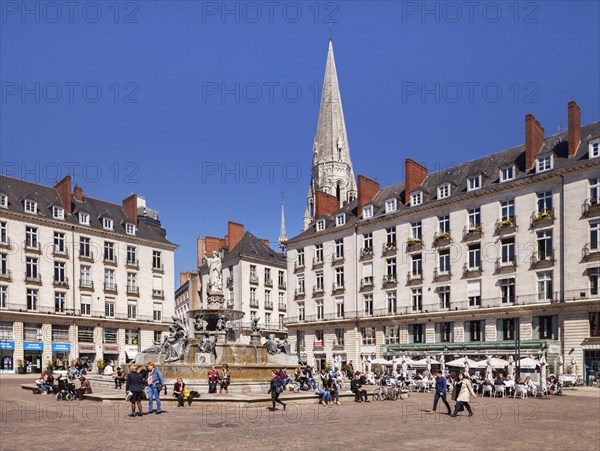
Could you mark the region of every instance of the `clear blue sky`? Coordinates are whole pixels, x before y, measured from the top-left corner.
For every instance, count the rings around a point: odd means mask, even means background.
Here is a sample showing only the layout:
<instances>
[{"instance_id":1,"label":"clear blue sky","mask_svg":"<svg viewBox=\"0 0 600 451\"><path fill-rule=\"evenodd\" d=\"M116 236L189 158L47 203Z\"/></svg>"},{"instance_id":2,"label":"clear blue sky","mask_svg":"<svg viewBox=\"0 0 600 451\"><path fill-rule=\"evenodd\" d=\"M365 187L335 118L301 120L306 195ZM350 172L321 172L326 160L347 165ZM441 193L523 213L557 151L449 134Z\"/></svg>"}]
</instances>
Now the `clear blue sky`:
<instances>
[{"instance_id":1,"label":"clear blue sky","mask_svg":"<svg viewBox=\"0 0 600 451\"><path fill-rule=\"evenodd\" d=\"M532 112L550 134L567 124L567 102L573 98L581 106L583 123L600 119L599 1L479 2L471 10L461 2L430 2L424 11L422 2L318 2L228 3L226 12L222 2L137 2L81 2L71 10L62 3L28 2L1 2L0 71L2 86L0 129L0 159L4 173L51 185L69 171L89 195L118 203L132 192L145 196L150 207L158 209L169 238L181 246L176 253L176 271L195 267L195 240L198 235L224 236L228 219L245 224L255 235L277 241L280 193L285 193L288 236L293 236L302 226L329 31L327 22L333 21L334 47L355 173L375 178L385 185L402 181L404 157L414 157L432 170L523 143L525 113Z\"/></svg>"}]
</instances>

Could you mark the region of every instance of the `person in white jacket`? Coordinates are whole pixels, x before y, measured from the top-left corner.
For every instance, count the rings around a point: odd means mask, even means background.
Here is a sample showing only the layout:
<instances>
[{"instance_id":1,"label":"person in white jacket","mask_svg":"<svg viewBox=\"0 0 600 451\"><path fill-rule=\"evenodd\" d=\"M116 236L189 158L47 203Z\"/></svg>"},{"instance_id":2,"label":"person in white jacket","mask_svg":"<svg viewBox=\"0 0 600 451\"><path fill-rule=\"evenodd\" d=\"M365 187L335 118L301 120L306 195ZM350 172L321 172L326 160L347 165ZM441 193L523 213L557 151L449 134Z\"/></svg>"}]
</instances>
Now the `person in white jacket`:
<instances>
[{"instance_id":1,"label":"person in white jacket","mask_svg":"<svg viewBox=\"0 0 600 451\"><path fill-rule=\"evenodd\" d=\"M471 407L469 403L471 395L475 399L476 395L468 378L465 377L463 372L459 372L457 380L453 391L452 398L454 400L456 400L454 411L451 415L452 417L456 417L458 412L461 411L463 406L467 409L469 417L473 416L473 412Z\"/></svg>"}]
</instances>

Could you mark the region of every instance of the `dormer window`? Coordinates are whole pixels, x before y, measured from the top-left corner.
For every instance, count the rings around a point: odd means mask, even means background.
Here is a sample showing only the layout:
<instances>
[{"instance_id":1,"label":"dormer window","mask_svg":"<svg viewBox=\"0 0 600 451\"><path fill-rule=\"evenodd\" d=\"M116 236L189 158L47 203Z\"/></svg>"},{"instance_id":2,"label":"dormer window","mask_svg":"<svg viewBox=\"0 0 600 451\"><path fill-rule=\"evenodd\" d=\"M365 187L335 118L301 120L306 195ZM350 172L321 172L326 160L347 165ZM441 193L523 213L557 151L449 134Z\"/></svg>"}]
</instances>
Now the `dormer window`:
<instances>
[{"instance_id":1,"label":"dormer window","mask_svg":"<svg viewBox=\"0 0 600 451\"><path fill-rule=\"evenodd\" d=\"M397 202L395 198L393 199L389 199L385 201L385 212L388 213L396 211L397 207Z\"/></svg>"},{"instance_id":2,"label":"dormer window","mask_svg":"<svg viewBox=\"0 0 600 451\"><path fill-rule=\"evenodd\" d=\"M515 175L515 169L514 165L511 165L500 170L499 179L501 183L504 182L509 181L514 179Z\"/></svg>"},{"instance_id":3,"label":"dormer window","mask_svg":"<svg viewBox=\"0 0 600 451\"><path fill-rule=\"evenodd\" d=\"M451 189L449 183L447 183L442 185L438 186L437 192L438 196L437 195L438 199L441 199L446 198L450 196Z\"/></svg>"},{"instance_id":4,"label":"dormer window","mask_svg":"<svg viewBox=\"0 0 600 451\"><path fill-rule=\"evenodd\" d=\"M64 220L64 208L56 206L53 206L52 209L52 215L54 219Z\"/></svg>"},{"instance_id":5,"label":"dormer window","mask_svg":"<svg viewBox=\"0 0 600 451\"><path fill-rule=\"evenodd\" d=\"M103 224L103 228L106 230L113 230L113 219L104 217L102 222Z\"/></svg>"},{"instance_id":6,"label":"dormer window","mask_svg":"<svg viewBox=\"0 0 600 451\"><path fill-rule=\"evenodd\" d=\"M0 208L8 208L8 196L4 194L0 194Z\"/></svg>"},{"instance_id":7,"label":"dormer window","mask_svg":"<svg viewBox=\"0 0 600 451\"><path fill-rule=\"evenodd\" d=\"M136 228L134 224L132 223L126 223L125 226L126 234L131 235L135 235L136 233Z\"/></svg>"},{"instance_id":8,"label":"dormer window","mask_svg":"<svg viewBox=\"0 0 600 451\"><path fill-rule=\"evenodd\" d=\"M420 191L416 192L411 193L411 206L417 206L422 204L423 202L423 193Z\"/></svg>"},{"instance_id":9,"label":"dormer window","mask_svg":"<svg viewBox=\"0 0 600 451\"><path fill-rule=\"evenodd\" d=\"M316 230L317 232L325 230L325 219L321 219L316 222Z\"/></svg>"},{"instance_id":10,"label":"dormer window","mask_svg":"<svg viewBox=\"0 0 600 451\"><path fill-rule=\"evenodd\" d=\"M589 158L596 158L600 157L600 139L596 139L596 140L590 142L589 145Z\"/></svg>"},{"instance_id":11,"label":"dormer window","mask_svg":"<svg viewBox=\"0 0 600 451\"><path fill-rule=\"evenodd\" d=\"M536 172L542 172L550 170L553 168L553 160L552 155L548 155L544 156L541 156L537 158L536 165Z\"/></svg>"},{"instance_id":12,"label":"dormer window","mask_svg":"<svg viewBox=\"0 0 600 451\"><path fill-rule=\"evenodd\" d=\"M369 219L373 217L373 207L374 206L371 205L363 207L363 219Z\"/></svg>"},{"instance_id":13,"label":"dormer window","mask_svg":"<svg viewBox=\"0 0 600 451\"><path fill-rule=\"evenodd\" d=\"M90 225L90 215L87 213L83 212L79 212L79 223L83 225Z\"/></svg>"},{"instance_id":14,"label":"dormer window","mask_svg":"<svg viewBox=\"0 0 600 451\"><path fill-rule=\"evenodd\" d=\"M24 202L24 211L28 213L35 214L37 214L37 202L27 199Z\"/></svg>"},{"instance_id":15,"label":"dormer window","mask_svg":"<svg viewBox=\"0 0 600 451\"><path fill-rule=\"evenodd\" d=\"M345 223L345 214L339 214L337 215L336 216L336 227L341 226L343 226Z\"/></svg>"},{"instance_id":16,"label":"dormer window","mask_svg":"<svg viewBox=\"0 0 600 451\"><path fill-rule=\"evenodd\" d=\"M481 175L475 175L477 176L472 176L468 178L467 183L467 190L470 191L476 190L481 188Z\"/></svg>"}]
</instances>

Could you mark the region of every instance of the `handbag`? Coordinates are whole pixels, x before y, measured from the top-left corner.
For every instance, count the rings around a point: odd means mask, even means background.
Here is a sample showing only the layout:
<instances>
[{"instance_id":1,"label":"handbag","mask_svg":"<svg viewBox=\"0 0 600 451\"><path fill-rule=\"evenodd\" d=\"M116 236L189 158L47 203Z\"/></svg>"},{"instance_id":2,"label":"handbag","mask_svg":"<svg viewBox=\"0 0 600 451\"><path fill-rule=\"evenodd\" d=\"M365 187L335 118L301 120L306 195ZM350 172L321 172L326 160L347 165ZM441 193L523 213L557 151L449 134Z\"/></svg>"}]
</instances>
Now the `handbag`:
<instances>
[{"instance_id":1,"label":"handbag","mask_svg":"<svg viewBox=\"0 0 600 451\"><path fill-rule=\"evenodd\" d=\"M160 381L157 381L154 385L157 391L160 392L162 390L163 386Z\"/></svg>"},{"instance_id":2,"label":"handbag","mask_svg":"<svg viewBox=\"0 0 600 451\"><path fill-rule=\"evenodd\" d=\"M275 389L276 391L276 393L281 394L284 390L284 386L280 384L281 385L276 385Z\"/></svg>"}]
</instances>

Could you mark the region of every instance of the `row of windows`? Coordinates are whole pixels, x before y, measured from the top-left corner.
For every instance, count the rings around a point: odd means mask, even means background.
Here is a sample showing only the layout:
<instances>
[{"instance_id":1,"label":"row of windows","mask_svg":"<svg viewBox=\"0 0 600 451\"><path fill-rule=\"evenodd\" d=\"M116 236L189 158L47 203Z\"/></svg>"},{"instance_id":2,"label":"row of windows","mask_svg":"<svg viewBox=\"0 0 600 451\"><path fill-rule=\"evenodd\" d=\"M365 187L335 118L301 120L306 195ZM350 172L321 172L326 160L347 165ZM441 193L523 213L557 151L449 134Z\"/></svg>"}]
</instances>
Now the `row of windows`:
<instances>
[{"instance_id":1,"label":"row of windows","mask_svg":"<svg viewBox=\"0 0 600 451\"><path fill-rule=\"evenodd\" d=\"M250 265L250 276L251 282L254 281L258 282L258 271L256 265ZM267 284L272 283L271 274L271 268L265 267L264 270L264 280ZM285 285L285 272L280 270L278 273L278 282L279 286Z\"/></svg>"}]
</instances>

